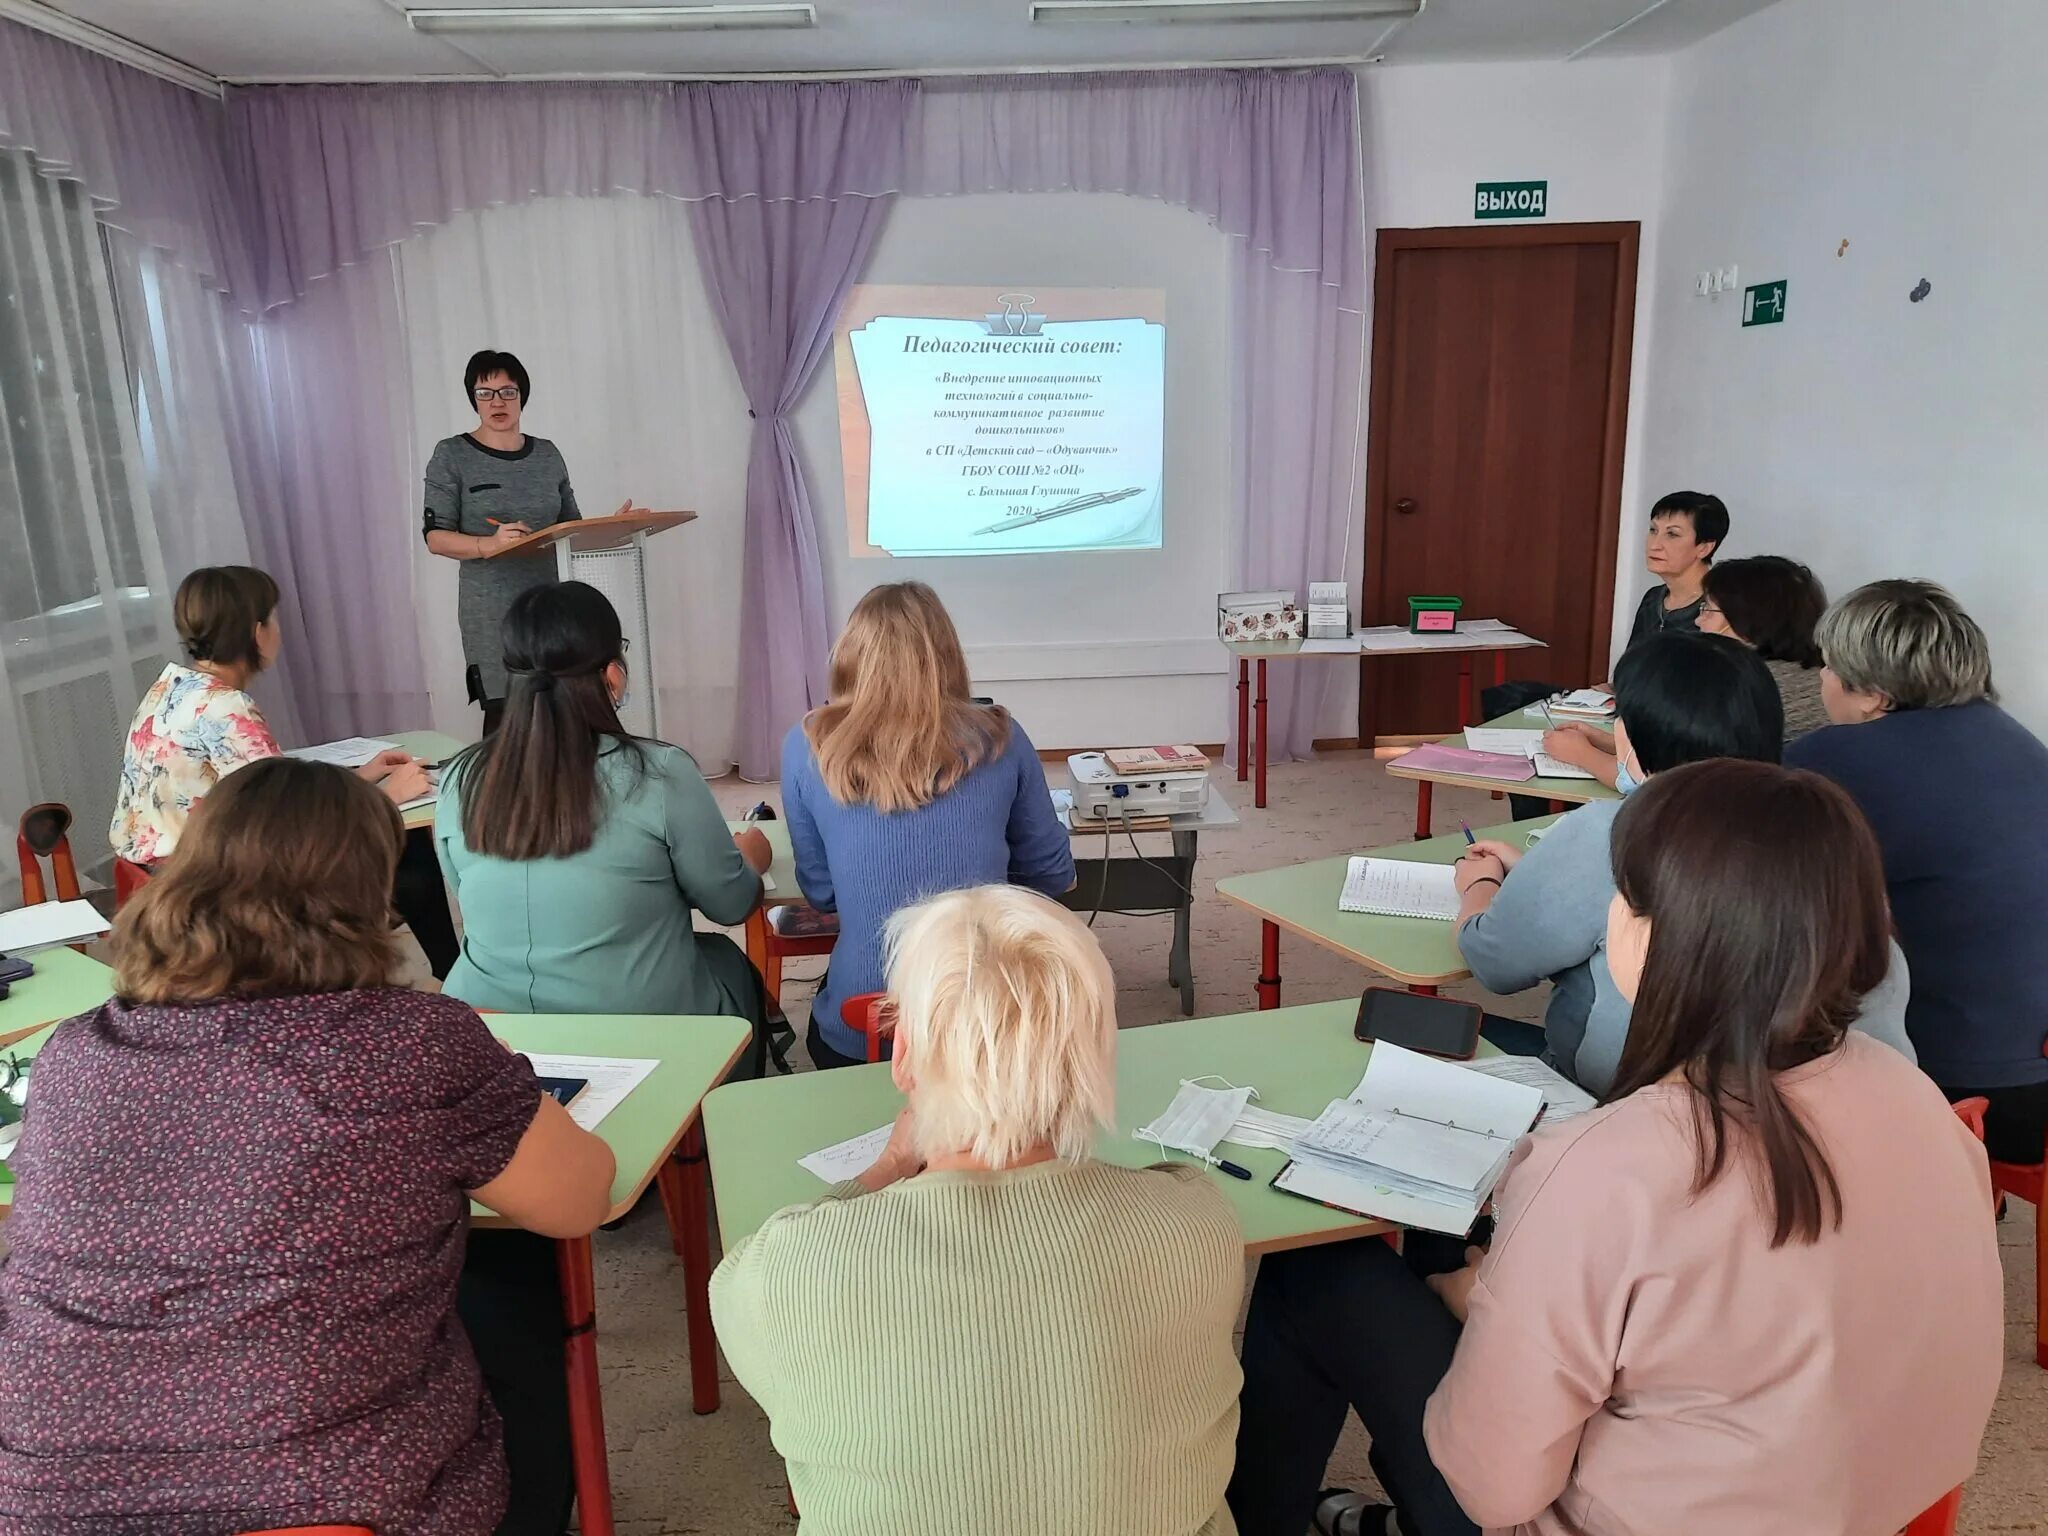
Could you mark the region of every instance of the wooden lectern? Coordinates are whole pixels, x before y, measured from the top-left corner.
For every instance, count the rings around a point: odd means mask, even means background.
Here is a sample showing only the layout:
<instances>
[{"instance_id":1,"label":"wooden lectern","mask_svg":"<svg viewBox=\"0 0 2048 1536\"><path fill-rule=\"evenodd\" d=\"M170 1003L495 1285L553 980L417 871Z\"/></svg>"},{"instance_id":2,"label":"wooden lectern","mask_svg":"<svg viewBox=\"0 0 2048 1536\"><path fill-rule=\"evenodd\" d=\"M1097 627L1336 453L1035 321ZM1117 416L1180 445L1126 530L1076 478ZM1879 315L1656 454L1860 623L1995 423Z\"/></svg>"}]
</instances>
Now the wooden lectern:
<instances>
[{"instance_id":1,"label":"wooden lectern","mask_svg":"<svg viewBox=\"0 0 2048 1536\"><path fill-rule=\"evenodd\" d=\"M530 557L551 549L555 555L560 579L582 581L604 593L618 612L629 647L630 700L620 717L627 730L647 737L660 737L657 659L649 634L644 552L648 537L697 518L695 511L658 511L633 507L630 501L612 516L557 523L527 536L484 558Z\"/></svg>"}]
</instances>

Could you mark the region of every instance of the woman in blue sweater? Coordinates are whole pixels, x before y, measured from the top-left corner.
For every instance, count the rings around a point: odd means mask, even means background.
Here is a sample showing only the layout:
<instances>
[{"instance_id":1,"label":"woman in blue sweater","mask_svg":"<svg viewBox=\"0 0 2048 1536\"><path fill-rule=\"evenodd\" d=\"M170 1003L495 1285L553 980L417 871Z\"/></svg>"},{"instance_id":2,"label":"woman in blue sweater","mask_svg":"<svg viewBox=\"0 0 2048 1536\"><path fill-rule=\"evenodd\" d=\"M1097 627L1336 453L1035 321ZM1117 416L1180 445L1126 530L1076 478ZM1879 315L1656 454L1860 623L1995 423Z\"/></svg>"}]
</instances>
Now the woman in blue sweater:
<instances>
[{"instance_id":1,"label":"woman in blue sweater","mask_svg":"<svg viewBox=\"0 0 2048 1536\"><path fill-rule=\"evenodd\" d=\"M2048 1001L2048 913L2029 895L2048 859L2048 746L1995 704L1989 649L1983 631L1946 590L1928 581L1886 580L1862 587L1829 609L1816 633L1825 664L1820 690L1833 724L1788 748L1785 763L1833 778L1855 799L1878 837L1895 926L1913 975L1905 1022L1924 1070L1953 1098L1987 1097L1986 1143L1994 1160L2040 1162L2048 1129Z\"/></svg>"},{"instance_id":2,"label":"woman in blue sweater","mask_svg":"<svg viewBox=\"0 0 2048 1536\"><path fill-rule=\"evenodd\" d=\"M811 712L785 739L780 779L800 889L814 908L839 913L840 931L827 978L812 1005L808 1049L820 1069L864 1061L864 1038L839 1015L844 1000L884 988L883 929L893 913L926 898L956 889L1007 881L1055 897L1074 886L1075 871L1066 828L1058 821L1034 746L1003 709L974 703L959 637L936 593L920 582L877 586L858 603L832 653L829 703Z\"/></svg>"}]
</instances>

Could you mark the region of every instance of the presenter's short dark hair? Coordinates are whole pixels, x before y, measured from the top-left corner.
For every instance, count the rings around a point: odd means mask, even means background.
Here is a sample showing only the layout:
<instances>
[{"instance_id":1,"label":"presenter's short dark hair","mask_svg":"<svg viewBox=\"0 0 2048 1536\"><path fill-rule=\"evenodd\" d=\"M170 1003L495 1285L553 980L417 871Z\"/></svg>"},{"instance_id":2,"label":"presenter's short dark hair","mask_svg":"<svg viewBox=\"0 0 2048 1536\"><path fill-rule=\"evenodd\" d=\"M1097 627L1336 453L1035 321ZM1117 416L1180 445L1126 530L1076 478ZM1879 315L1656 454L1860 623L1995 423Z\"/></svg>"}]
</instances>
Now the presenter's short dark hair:
<instances>
[{"instance_id":1,"label":"presenter's short dark hair","mask_svg":"<svg viewBox=\"0 0 2048 1536\"><path fill-rule=\"evenodd\" d=\"M505 373L519 389L522 406L530 400L530 380L526 369L517 357L509 352L485 348L475 353L467 363L464 376L464 403L473 408L475 404L474 391L479 381L496 373Z\"/></svg>"},{"instance_id":2,"label":"presenter's short dark hair","mask_svg":"<svg viewBox=\"0 0 2048 1536\"><path fill-rule=\"evenodd\" d=\"M1727 636L1668 631L1646 637L1626 651L1615 669L1614 684L1618 713L1644 772L1656 774L1690 763L1723 757L1779 763L1783 747L1783 705L1777 685L1757 653Z\"/></svg>"},{"instance_id":3,"label":"presenter's short dark hair","mask_svg":"<svg viewBox=\"0 0 2048 1536\"><path fill-rule=\"evenodd\" d=\"M1682 515L1687 517L1692 526L1696 543L1712 543L1717 554L1729 531L1730 519L1725 503L1716 495L1691 491L1677 491L1668 494L1658 500L1651 510L1651 520L1668 515Z\"/></svg>"}]
</instances>

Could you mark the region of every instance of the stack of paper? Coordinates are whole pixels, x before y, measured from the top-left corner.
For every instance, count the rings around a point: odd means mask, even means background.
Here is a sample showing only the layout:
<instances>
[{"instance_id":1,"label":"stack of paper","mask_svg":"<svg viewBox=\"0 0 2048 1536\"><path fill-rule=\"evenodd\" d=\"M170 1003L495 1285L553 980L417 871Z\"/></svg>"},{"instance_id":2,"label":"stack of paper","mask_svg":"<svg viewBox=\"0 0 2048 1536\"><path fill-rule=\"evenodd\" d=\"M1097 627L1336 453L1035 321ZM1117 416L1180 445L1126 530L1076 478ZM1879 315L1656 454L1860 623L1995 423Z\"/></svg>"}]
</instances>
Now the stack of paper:
<instances>
[{"instance_id":1,"label":"stack of paper","mask_svg":"<svg viewBox=\"0 0 2048 1536\"><path fill-rule=\"evenodd\" d=\"M1601 689L1588 688L1571 691L1548 700L1549 711L1556 716L1599 721L1611 720L1615 713L1615 701L1613 695Z\"/></svg>"},{"instance_id":2,"label":"stack of paper","mask_svg":"<svg viewBox=\"0 0 2048 1536\"><path fill-rule=\"evenodd\" d=\"M1443 743L1429 743L1411 750L1393 761L1407 771L1473 777L1512 783L1525 781L1536 776L1537 770L1532 759L1524 755L1451 746Z\"/></svg>"},{"instance_id":3,"label":"stack of paper","mask_svg":"<svg viewBox=\"0 0 2048 1536\"><path fill-rule=\"evenodd\" d=\"M1313 640L1341 639L1349 634L1348 585L1344 582L1310 582L1306 622L1306 638Z\"/></svg>"},{"instance_id":4,"label":"stack of paper","mask_svg":"<svg viewBox=\"0 0 2048 1536\"><path fill-rule=\"evenodd\" d=\"M1294 1161L1274 1180L1274 1187L1347 1210L1442 1233L1465 1234L1487 1201L1517 1140L1531 1128L1545 1104L1539 1087L1477 1072L1381 1042L1375 1045L1365 1076L1348 1100L1333 1102L1291 1149Z\"/></svg>"},{"instance_id":5,"label":"stack of paper","mask_svg":"<svg viewBox=\"0 0 2048 1536\"><path fill-rule=\"evenodd\" d=\"M1538 776L1592 780L1594 775L1576 766L1554 758L1542 750L1543 732L1539 730L1489 727L1468 727L1464 733L1467 749L1490 754L1519 755L1534 764Z\"/></svg>"},{"instance_id":6,"label":"stack of paper","mask_svg":"<svg viewBox=\"0 0 2048 1536\"><path fill-rule=\"evenodd\" d=\"M1348 861L1345 883L1339 897L1340 912L1454 921L1460 906L1452 866L1356 856Z\"/></svg>"},{"instance_id":7,"label":"stack of paper","mask_svg":"<svg viewBox=\"0 0 2048 1536\"><path fill-rule=\"evenodd\" d=\"M110 925L89 902L82 899L55 903L45 902L0 913L0 953L20 953L90 940L108 932Z\"/></svg>"},{"instance_id":8,"label":"stack of paper","mask_svg":"<svg viewBox=\"0 0 2048 1536\"><path fill-rule=\"evenodd\" d=\"M397 744L390 740L367 738L346 738L341 740L300 748L286 754L291 757L352 769L364 766L384 751L396 749Z\"/></svg>"}]
</instances>

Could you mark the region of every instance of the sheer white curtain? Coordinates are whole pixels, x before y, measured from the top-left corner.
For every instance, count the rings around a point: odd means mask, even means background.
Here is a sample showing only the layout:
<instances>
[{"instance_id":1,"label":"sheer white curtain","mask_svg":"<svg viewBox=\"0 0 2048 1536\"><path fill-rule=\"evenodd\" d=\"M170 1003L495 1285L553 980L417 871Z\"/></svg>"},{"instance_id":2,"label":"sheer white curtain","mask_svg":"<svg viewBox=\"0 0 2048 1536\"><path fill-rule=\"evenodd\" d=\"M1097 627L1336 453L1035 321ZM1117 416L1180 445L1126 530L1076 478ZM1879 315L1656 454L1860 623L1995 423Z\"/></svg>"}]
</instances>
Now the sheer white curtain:
<instances>
[{"instance_id":1,"label":"sheer white curtain","mask_svg":"<svg viewBox=\"0 0 2048 1536\"><path fill-rule=\"evenodd\" d=\"M107 862L106 838L125 731L139 695L168 655L167 586L126 374L121 335L100 224L79 184L45 177L25 152L0 152L0 486L0 777L0 806L9 822L35 800L64 800L78 817L73 852L89 871Z\"/></svg>"},{"instance_id":2,"label":"sheer white curtain","mask_svg":"<svg viewBox=\"0 0 2048 1536\"><path fill-rule=\"evenodd\" d=\"M414 429L410 472L415 490L434 441L475 425L463 394L462 368L473 351L489 346L517 353L533 378L525 428L562 449L584 516L609 514L630 496L640 506L697 510L700 520L655 538L649 549L648 593L664 735L691 752L708 775L733 762L748 418L746 404L702 283L683 203L623 193L609 198L549 198L464 215L399 247L400 284L411 368ZM424 553L417 560L418 611L437 727L467 738L477 730L477 712L466 700L455 612L456 563Z\"/></svg>"}]
</instances>

